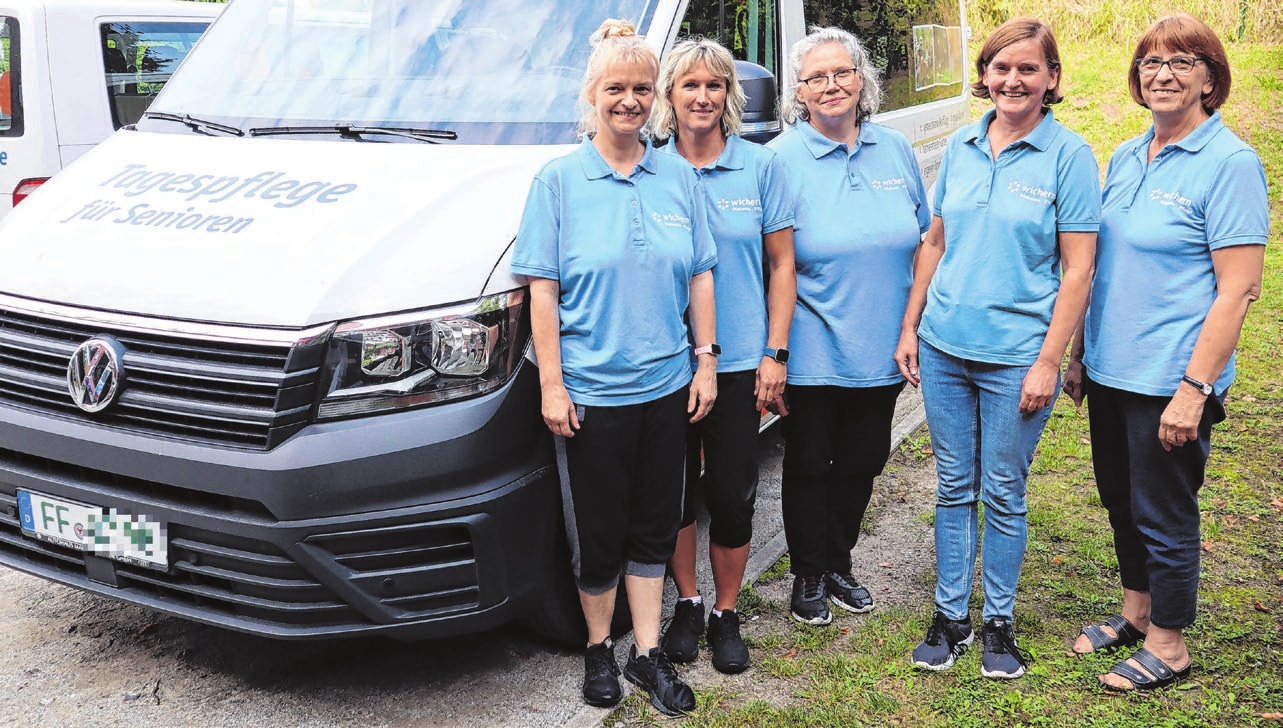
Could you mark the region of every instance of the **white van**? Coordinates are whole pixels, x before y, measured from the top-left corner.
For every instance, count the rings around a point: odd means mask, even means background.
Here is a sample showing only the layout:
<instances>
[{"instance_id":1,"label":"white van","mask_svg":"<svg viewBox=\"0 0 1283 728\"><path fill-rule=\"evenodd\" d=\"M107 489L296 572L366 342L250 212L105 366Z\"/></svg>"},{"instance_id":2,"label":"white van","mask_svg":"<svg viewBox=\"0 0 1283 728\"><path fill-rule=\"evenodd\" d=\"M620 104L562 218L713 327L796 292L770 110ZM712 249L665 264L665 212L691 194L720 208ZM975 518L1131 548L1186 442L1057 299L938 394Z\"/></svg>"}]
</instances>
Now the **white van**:
<instances>
[{"instance_id":1,"label":"white van","mask_svg":"<svg viewBox=\"0 0 1283 728\"><path fill-rule=\"evenodd\" d=\"M167 0L0 0L0 218L53 174L118 129L136 121L224 4Z\"/></svg>"},{"instance_id":2,"label":"white van","mask_svg":"<svg viewBox=\"0 0 1283 728\"><path fill-rule=\"evenodd\" d=\"M204 622L285 639L378 633L404 638L463 633L522 618L555 637L582 642L583 623L566 556L550 437L540 418L538 375L529 359L527 294L509 272L508 259L531 178L546 161L572 150L589 33L606 17L631 19L661 54L687 32L718 37L766 79L782 72L786 50L814 23L844 25L863 37L888 74L888 110L880 119L910 136L930 179L947 135L965 120L962 9L958 0L925 3L918 17L895 17L877 0L611 0L585 4L549 0L239 0L228 7L134 129L121 131L45 185L0 228L0 562L48 579ZM751 82L753 134L768 135L779 128L769 82Z\"/></svg>"}]
</instances>

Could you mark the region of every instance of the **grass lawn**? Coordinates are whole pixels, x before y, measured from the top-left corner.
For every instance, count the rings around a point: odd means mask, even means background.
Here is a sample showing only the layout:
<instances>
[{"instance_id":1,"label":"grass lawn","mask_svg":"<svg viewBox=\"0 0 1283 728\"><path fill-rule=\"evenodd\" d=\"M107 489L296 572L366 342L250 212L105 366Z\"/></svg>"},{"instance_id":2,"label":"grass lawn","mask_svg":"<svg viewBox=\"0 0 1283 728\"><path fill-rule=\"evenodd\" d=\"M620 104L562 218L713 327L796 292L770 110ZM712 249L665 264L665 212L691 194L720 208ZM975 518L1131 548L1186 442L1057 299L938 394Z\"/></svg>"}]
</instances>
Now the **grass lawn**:
<instances>
[{"instance_id":1,"label":"grass lawn","mask_svg":"<svg viewBox=\"0 0 1283 728\"><path fill-rule=\"evenodd\" d=\"M936 674L912 670L906 657L929 625L931 573L905 576L923 582L924 603L919 608L881 608L868 617L823 628L794 626L755 643L756 682L775 685L771 700L755 695L756 687L733 695L701 690L701 710L684 723L696 726L1260 726L1283 725L1283 561L1279 553L1283 527L1283 361L1279 355L1283 318L1283 120L1283 45L1239 44L1228 48L1236 78L1224 121L1262 154L1270 184L1272 233L1262 299L1252 307L1239 349L1239 374L1228 400L1229 419L1217 427L1203 493L1203 570L1198 623L1187 632L1195 667L1193 678L1176 688L1149 695L1109 696L1098 689L1096 678L1119 658L1106 656L1076 657L1067 652L1070 639L1084 623L1120 610L1120 593L1111 536L1093 482L1086 417L1062 396L1042 441L1029 484L1030 538L1017 604L1017 633L1036 658L1027 676L1015 681L992 681L979 677L974 649L952 671ZM1056 109L1057 118L1092 142L1103 169L1115 146L1148 127L1148 114L1129 100L1124 77L1131 47L1109 43L1067 43L1062 38L1068 99ZM897 461L903 466L930 467L924 429L907 443ZM604 722L656 723L657 714L630 700ZM744 602L762 618L784 619L786 605L754 598L750 587Z\"/></svg>"}]
</instances>

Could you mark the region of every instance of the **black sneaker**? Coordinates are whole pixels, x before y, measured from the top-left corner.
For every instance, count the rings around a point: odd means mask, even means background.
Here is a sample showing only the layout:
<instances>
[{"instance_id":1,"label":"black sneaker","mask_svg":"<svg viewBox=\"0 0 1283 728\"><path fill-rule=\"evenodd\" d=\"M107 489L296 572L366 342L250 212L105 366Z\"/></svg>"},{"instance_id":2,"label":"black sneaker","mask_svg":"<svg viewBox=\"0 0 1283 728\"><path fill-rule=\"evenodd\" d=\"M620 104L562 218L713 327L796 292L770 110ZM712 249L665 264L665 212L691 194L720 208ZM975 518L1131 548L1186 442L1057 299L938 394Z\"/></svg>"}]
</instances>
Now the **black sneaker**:
<instances>
[{"instance_id":1,"label":"black sneaker","mask_svg":"<svg viewBox=\"0 0 1283 728\"><path fill-rule=\"evenodd\" d=\"M913 651L911 660L914 665L924 669L936 671L945 670L951 667L973 641L975 636L969 619L951 620L936 610L925 639Z\"/></svg>"},{"instance_id":2,"label":"black sneaker","mask_svg":"<svg viewBox=\"0 0 1283 728\"><path fill-rule=\"evenodd\" d=\"M1005 619L991 619L985 623L983 634L983 650L981 662L981 674L987 678L1010 679L1018 678L1025 673L1027 664L1032 660L1032 656L1018 646L1011 622Z\"/></svg>"},{"instance_id":3,"label":"black sneaker","mask_svg":"<svg viewBox=\"0 0 1283 728\"><path fill-rule=\"evenodd\" d=\"M723 610L720 617L716 614L710 614L708 621L707 637L712 653L712 663L715 669L726 674L737 674L746 670L750 665L749 651L742 638L740 631L740 618L735 610Z\"/></svg>"},{"instance_id":4,"label":"black sneaker","mask_svg":"<svg viewBox=\"0 0 1283 728\"><path fill-rule=\"evenodd\" d=\"M587 704L598 707L612 707L619 703L622 697L622 687L618 677L620 671L615 658L612 644L607 640L600 643L589 645L585 653L585 677L582 691L584 700Z\"/></svg>"},{"instance_id":5,"label":"black sneaker","mask_svg":"<svg viewBox=\"0 0 1283 728\"><path fill-rule=\"evenodd\" d=\"M825 575L824 582L830 601L835 605L850 612L860 614L869 612L874 609L874 602L869 591L848 572L844 574L829 573Z\"/></svg>"},{"instance_id":6,"label":"black sneaker","mask_svg":"<svg viewBox=\"0 0 1283 728\"><path fill-rule=\"evenodd\" d=\"M638 655L635 643L631 649L629 658L623 670L624 676L635 685L649 694L651 704L659 711L670 716L679 716L693 711L696 706L696 701L692 690L680 677L670 661L657 646L643 655Z\"/></svg>"},{"instance_id":7,"label":"black sneaker","mask_svg":"<svg viewBox=\"0 0 1283 728\"><path fill-rule=\"evenodd\" d=\"M794 576L791 600L791 613L794 619L804 623L815 625L826 625L831 622L832 616L826 604L826 591L823 576Z\"/></svg>"},{"instance_id":8,"label":"black sneaker","mask_svg":"<svg viewBox=\"0 0 1283 728\"><path fill-rule=\"evenodd\" d=\"M673 615L660 641L661 648L668 659L677 663L689 663L696 659L698 652L699 639L705 628L704 607L702 602L697 604L687 600L679 599L676 603Z\"/></svg>"}]
</instances>

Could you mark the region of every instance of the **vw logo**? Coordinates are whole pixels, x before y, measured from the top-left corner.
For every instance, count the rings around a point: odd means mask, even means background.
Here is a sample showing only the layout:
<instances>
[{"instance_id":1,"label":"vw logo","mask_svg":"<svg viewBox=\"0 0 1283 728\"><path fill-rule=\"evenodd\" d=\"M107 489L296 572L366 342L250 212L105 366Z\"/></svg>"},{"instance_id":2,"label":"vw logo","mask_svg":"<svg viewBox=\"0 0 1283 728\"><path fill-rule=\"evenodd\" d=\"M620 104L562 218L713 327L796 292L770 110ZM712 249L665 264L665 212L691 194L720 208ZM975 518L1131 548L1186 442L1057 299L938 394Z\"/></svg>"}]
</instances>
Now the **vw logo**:
<instances>
[{"instance_id":1,"label":"vw logo","mask_svg":"<svg viewBox=\"0 0 1283 728\"><path fill-rule=\"evenodd\" d=\"M98 412L112 404L120 392L124 376L122 366L124 347L113 338L104 336L91 338L79 346L73 354L67 369L68 388L73 402L81 409L87 412Z\"/></svg>"}]
</instances>

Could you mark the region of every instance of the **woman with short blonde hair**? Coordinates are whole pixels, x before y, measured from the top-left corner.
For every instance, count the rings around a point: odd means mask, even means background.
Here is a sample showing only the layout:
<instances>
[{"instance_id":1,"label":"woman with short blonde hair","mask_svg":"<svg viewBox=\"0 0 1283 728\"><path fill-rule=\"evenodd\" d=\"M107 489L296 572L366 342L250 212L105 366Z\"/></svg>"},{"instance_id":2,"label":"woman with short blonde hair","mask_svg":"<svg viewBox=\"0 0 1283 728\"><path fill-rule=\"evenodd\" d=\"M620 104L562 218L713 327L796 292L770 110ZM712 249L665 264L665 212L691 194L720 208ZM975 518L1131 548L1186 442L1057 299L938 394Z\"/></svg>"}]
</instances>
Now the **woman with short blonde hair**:
<instances>
[{"instance_id":1,"label":"woman with short blonde hair","mask_svg":"<svg viewBox=\"0 0 1283 728\"><path fill-rule=\"evenodd\" d=\"M706 629L714 667L724 673L739 673L750 667L750 655L740 633L740 619L735 607L748 556L756 494L757 464L754 452L762 407L780 397L786 378L787 345L795 298L793 243L793 204L787 192L782 163L774 152L736 136L746 99L738 81L731 53L710 39L692 38L679 42L671 51L661 72L655 126L670 142L662 149L685 160L699 175L702 192L708 197L710 226L719 250L719 264L713 269L718 312L734 325L723 327L718 368L718 404L707 418L691 425L687 448L687 489L681 530L670 566L679 596L663 642L665 652L675 663L695 660L706 617L696 582L696 512L701 500L710 514L709 551L716 597ZM769 266L769 279L763 274L763 262ZM700 478L701 452L705 475Z\"/></svg>"}]
</instances>

